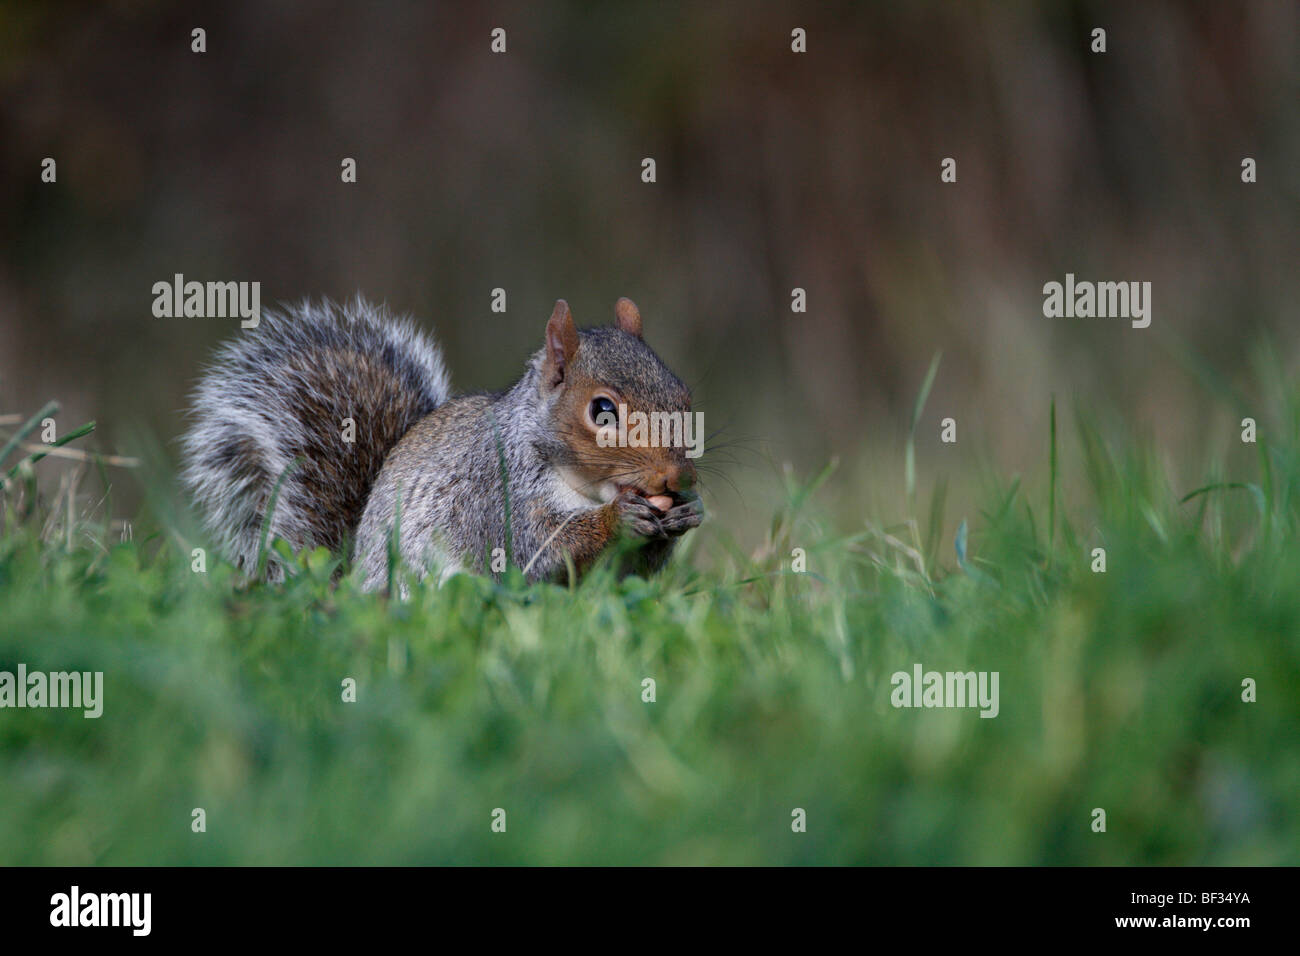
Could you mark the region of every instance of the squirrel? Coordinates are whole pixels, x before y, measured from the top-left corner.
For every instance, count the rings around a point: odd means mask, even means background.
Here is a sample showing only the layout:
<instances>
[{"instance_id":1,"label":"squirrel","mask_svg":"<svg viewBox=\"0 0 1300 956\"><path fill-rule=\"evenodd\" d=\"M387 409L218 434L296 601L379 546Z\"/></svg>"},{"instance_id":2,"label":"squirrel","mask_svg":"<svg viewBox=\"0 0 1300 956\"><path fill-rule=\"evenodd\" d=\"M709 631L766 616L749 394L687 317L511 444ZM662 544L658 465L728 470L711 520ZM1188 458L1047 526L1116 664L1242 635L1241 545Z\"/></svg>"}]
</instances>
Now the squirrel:
<instances>
[{"instance_id":1,"label":"squirrel","mask_svg":"<svg viewBox=\"0 0 1300 956\"><path fill-rule=\"evenodd\" d=\"M615 425L632 412L690 414L692 394L643 340L641 314L628 298L617 301L615 325L578 330L566 301L558 300L547 323L543 347L532 356L521 378L505 391L453 396L439 348L412 323L358 298L344 305L309 302L265 313L258 327L222 347L194 390L190 427L181 440L182 478L224 554L245 572L281 581L287 571L277 552L263 549L272 537L284 539L295 551L323 546L361 566L365 590L388 583L391 548L422 578L436 565L444 577L461 570L503 571L507 554L529 581L566 581L570 567L581 577L620 537L632 541L621 557L620 573L651 573L665 564L679 536L703 521L695 468L680 443L611 442Z\"/></svg>"}]
</instances>

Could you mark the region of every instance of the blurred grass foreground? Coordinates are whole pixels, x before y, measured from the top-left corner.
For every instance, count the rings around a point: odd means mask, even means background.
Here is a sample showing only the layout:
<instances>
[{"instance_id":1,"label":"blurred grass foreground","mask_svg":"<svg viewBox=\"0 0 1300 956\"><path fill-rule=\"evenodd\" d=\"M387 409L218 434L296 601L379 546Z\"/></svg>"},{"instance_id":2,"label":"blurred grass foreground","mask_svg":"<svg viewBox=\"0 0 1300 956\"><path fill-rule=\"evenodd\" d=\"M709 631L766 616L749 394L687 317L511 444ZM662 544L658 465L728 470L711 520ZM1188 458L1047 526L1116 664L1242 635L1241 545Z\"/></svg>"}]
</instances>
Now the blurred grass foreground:
<instances>
[{"instance_id":1,"label":"blurred grass foreground","mask_svg":"<svg viewBox=\"0 0 1300 956\"><path fill-rule=\"evenodd\" d=\"M942 541L943 497L937 493L924 517L835 528L818 501L818 481L793 481L759 551L740 554L720 528L705 528L668 573L650 582L595 573L573 589L459 575L442 587L417 586L406 603L360 592L352 576L332 584L337 560L324 552L300 556L297 574L282 587L249 586L210 553L204 573L194 571L193 542L162 508L140 517L129 537L69 486L40 501L31 474L51 462L7 463L0 550L0 671L103 671L103 716L90 720L74 709L13 709L0 715L0 864L1296 864L1300 858L1300 590L1300 400L1281 388L1260 421L1254 475L1209 476L1203 489L1173 490L1151 448L1106 438L1083 411L1042 439L1046 479L1032 493L1016 479L992 478L983 510ZM999 712L892 707L892 674L924 669L999 673ZM1067 446L1080 454L1079 490L1066 493L1056 461Z\"/></svg>"}]
</instances>

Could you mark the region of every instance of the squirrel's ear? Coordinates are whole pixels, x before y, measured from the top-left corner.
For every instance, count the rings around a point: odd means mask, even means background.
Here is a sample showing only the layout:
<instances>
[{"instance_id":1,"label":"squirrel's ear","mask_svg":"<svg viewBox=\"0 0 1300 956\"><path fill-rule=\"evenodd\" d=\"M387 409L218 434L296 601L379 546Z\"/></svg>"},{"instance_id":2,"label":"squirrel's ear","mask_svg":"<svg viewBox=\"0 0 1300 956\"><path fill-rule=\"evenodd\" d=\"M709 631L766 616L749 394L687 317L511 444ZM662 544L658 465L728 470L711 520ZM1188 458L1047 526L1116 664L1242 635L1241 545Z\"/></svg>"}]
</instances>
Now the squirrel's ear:
<instances>
[{"instance_id":1,"label":"squirrel's ear","mask_svg":"<svg viewBox=\"0 0 1300 956\"><path fill-rule=\"evenodd\" d=\"M638 338L642 338L642 320L638 309L633 301L625 297L618 300L615 309L618 328Z\"/></svg>"},{"instance_id":2,"label":"squirrel's ear","mask_svg":"<svg viewBox=\"0 0 1300 956\"><path fill-rule=\"evenodd\" d=\"M546 348L543 369L548 384L553 387L558 385L564 380L566 368L572 361L579 347L579 336L566 300L559 299L555 306L546 328Z\"/></svg>"}]
</instances>

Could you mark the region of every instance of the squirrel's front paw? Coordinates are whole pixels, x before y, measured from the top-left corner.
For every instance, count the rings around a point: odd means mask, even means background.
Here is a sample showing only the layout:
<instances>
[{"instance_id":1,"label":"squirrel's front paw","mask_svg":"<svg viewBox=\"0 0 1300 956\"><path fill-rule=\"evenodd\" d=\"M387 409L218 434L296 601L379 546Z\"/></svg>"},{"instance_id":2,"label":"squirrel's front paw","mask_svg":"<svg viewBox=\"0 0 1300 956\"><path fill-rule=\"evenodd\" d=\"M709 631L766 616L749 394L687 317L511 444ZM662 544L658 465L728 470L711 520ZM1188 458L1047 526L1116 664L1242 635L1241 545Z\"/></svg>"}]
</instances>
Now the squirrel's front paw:
<instances>
[{"instance_id":1,"label":"squirrel's front paw","mask_svg":"<svg viewBox=\"0 0 1300 956\"><path fill-rule=\"evenodd\" d=\"M666 511L658 510L647 498L630 491L624 491L615 501L622 526L633 535L649 539L663 539L679 536L692 528L699 526L704 518L702 502L698 495L692 494L674 496L675 504Z\"/></svg>"},{"instance_id":2,"label":"squirrel's front paw","mask_svg":"<svg viewBox=\"0 0 1300 956\"><path fill-rule=\"evenodd\" d=\"M636 536L651 539L664 538L669 535L662 524L666 514L655 508L646 498L626 490L616 498L616 507L622 527L628 532Z\"/></svg>"},{"instance_id":3,"label":"squirrel's front paw","mask_svg":"<svg viewBox=\"0 0 1300 956\"><path fill-rule=\"evenodd\" d=\"M702 500L694 493L677 497L673 507L663 514L660 520L661 527L668 536L678 536L693 528L698 527L703 521L703 509Z\"/></svg>"}]
</instances>

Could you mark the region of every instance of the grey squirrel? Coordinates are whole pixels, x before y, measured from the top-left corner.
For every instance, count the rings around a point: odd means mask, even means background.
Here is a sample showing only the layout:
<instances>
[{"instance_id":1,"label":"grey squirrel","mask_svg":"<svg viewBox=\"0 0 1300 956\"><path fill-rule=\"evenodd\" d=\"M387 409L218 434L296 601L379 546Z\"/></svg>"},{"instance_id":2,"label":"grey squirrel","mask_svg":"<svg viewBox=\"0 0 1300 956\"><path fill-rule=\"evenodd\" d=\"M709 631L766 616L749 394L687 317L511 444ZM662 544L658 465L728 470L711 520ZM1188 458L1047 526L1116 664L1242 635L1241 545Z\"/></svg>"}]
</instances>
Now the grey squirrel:
<instances>
[{"instance_id":1,"label":"grey squirrel","mask_svg":"<svg viewBox=\"0 0 1300 956\"><path fill-rule=\"evenodd\" d=\"M601 426L630 411L690 413L691 393L643 341L641 315L629 299L618 300L615 326L578 330L566 302L559 299L546 326L544 346L532 356L521 378L506 391L453 397L439 349L406 318L395 318L358 298L346 305L305 303L282 311L266 310L260 325L221 348L194 391L191 426L182 439L183 477L211 533L230 560L252 575L262 552L264 520L279 481L268 537L285 539L295 550L323 546L345 555L350 546L367 588L382 587L388 579L390 543L396 541L402 560L423 576L433 561L445 574L459 570L502 570L492 559L508 555L530 580L565 580L570 566L581 575L621 535L636 543L624 560L623 571L653 572L666 562L678 537L703 520L694 466L678 443L620 448L596 439ZM283 562L270 550L264 570L272 581L284 578Z\"/></svg>"}]
</instances>

